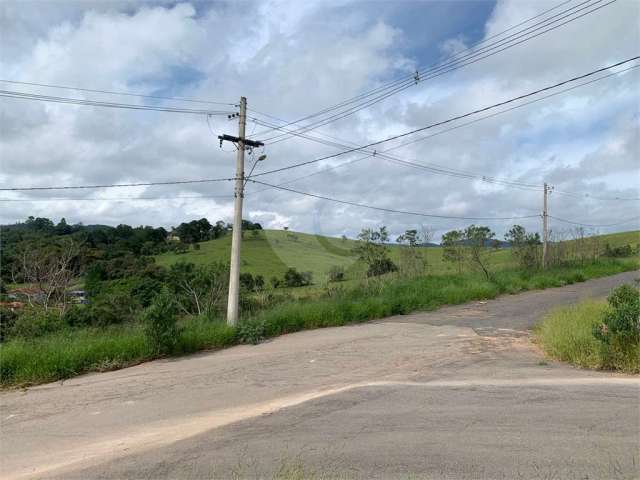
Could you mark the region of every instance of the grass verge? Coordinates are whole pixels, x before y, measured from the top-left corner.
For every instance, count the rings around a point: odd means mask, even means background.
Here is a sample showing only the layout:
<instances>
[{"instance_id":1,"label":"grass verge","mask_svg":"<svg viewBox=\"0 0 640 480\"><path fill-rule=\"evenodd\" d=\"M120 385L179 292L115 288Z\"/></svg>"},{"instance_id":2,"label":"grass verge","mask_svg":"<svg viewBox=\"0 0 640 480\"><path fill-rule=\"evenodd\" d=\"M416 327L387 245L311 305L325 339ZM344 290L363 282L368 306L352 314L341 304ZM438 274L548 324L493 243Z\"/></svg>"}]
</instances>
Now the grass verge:
<instances>
[{"instance_id":1,"label":"grass verge","mask_svg":"<svg viewBox=\"0 0 640 480\"><path fill-rule=\"evenodd\" d=\"M549 313L536 328L536 337L544 352L551 357L585 368L615 370L627 373L640 373L640 345L621 351L610 345L605 344L595 337L593 333L595 327L602 324L603 318L609 307L605 300L587 300L573 306L558 308Z\"/></svg>"},{"instance_id":2,"label":"grass verge","mask_svg":"<svg viewBox=\"0 0 640 480\"><path fill-rule=\"evenodd\" d=\"M334 287L318 299L301 302L292 301L280 304L244 319L239 329L227 327L223 322L199 318L183 320L175 355L187 354L201 350L223 348L242 342L253 341L306 329L336 326L420 310L432 310L446 304L460 304L468 301L494 298L500 294L552 287L556 287L636 269L639 265L637 259L606 260L584 266L570 266L530 273L513 270L498 271L491 282L474 273L458 275L436 275L412 279L394 279L376 280L351 288ZM101 329L83 329L54 334L30 340L16 339L0 345L0 381L3 387L38 384L67 378L87 372L113 370L156 358L140 325L133 324Z\"/></svg>"}]
</instances>

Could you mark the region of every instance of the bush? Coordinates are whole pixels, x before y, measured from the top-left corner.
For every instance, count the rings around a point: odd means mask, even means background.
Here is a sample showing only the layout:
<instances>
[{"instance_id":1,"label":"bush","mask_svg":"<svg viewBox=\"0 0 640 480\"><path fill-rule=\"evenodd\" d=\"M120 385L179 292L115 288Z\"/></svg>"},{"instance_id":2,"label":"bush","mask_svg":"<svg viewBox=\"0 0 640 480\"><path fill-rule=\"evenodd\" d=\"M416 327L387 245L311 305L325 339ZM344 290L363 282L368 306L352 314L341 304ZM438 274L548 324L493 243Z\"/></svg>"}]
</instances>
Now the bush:
<instances>
[{"instance_id":1,"label":"bush","mask_svg":"<svg viewBox=\"0 0 640 480\"><path fill-rule=\"evenodd\" d=\"M3 342L10 334L14 324L18 317L18 313L12 309L2 307L0 310L0 342Z\"/></svg>"},{"instance_id":2,"label":"bush","mask_svg":"<svg viewBox=\"0 0 640 480\"><path fill-rule=\"evenodd\" d=\"M251 273L241 273L239 277L240 284L241 288L243 288L249 291L253 291L254 290L255 282L253 277Z\"/></svg>"},{"instance_id":3,"label":"bush","mask_svg":"<svg viewBox=\"0 0 640 480\"><path fill-rule=\"evenodd\" d=\"M344 280L345 278L345 272L344 267L336 265L335 265L330 268L330 269L328 273L328 280L331 282L339 282Z\"/></svg>"},{"instance_id":4,"label":"bush","mask_svg":"<svg viewBox=\"0 0 640 480\"><path fill-rule=\"evenodd\" d=\"M605 246L605 256L614 258L629 257L633 256L634 251L631 245L629 244L612 248L608 242Z\"/></svg>"},{"instance_id":5,"label":"bush","mask_svg":"<svg viewBox=\"0 0 640 480\"><path fill-rule=\"evenodd\" d=\"M294 268L289 268L284 275L284 284L289 287L298 287L310 285L312 281L312 272L299 272Z\"/></svg>"},{"instance_id":6,"label":"bush","mask_svg":"<svg viewBox=\"0 0 640 480\"><path fill-rule=\"evenodd\" d=\"M240 283L241 287L247 290L252 292L256 292L261 291L264 287L264 277L261 275L256 275L255 277L250 273L241 273L240 276ZM252 231L258 231L257 229Z\"/></svg>"},{"instance_id":7,"label":"bush","mask_svg":"<svg viewBox=\"0 0 640 480\"><path fill-rule=\"evenodd\" d=\"M143 320L146 325L145 333L152 347L156 353L161 354L171 353L175 348L179 339L179 330L177 326L177 306L172 296L166 288L154 299L151 306L144 311Z\"/></svg>"},{"instance_id":8,"label":"bush","mask_svg":"<svg viewBox=\"0 0 640 480\"><path fill-rule=\"evenodd\" d=\"M106 293L100 296L89 306L86 314L90 316L90 324L96 326L104 327L105 326L124 323L134 319L139 308L139 304L129 294L116 292L118 293Z\"/></svg>"},{"instance_id":9,"label":"bush","mask_svg":"<svg viewBox=\"0 0 640 480\"><path fill-rule=\"evenodd\" d=\"M609 308L604 315L601 323L593 326L593 335L603 343L602 349L605 362L609 365L619 364L626 361L630 356L637 355L640 345L640 290L629 285L622 285L614 290L608 298Z\"/></svg>"},{"instance_id":10,"label":"bush","mask_svg":"<svg viewBox=\"0 0 640 480\"><path fill-rule=\"evenodd\" d=\"M236 331L236 338L239 343L250 344L257 344L264 340L266 330L264 321L252 320L254 321L245 321L239 324Z\"/></svg>"},{"instance_id":11,"label":"bush","mask_svg":"<svg viewBox=\"0 0 640 480\"><path fill-rule=\"evenodd\" d=\"M64 328L64 322L58 311L50 310L46 311L39 308L28 308L21 311L15 319L9 331L9 337L21 337L27 339L34 338L59 331Z\"/></svg>"},{"instance_id":12,"label":"bush","mask_svg":"<svg viewBox=\"0 0 640 480\"><path fill-rule=\"evenodd\" d=\"M371 277L374 276L379 276L390 272L394 272L398 270L397 266L393 262L391 259L385 257L385 258L376 259L371 262L367 271L367 276Z\"/></svg>"},{"instance_id":13,"label":"bush","mask_svg":"<svg viewBox=\"0 0 640 480\"><path fill-rule=\"evenodd\" d=\"M82 305L75 305L68 308L63 317L64 323L69 326L76 328L81 327L88 326L92 324L92 316L91 307Z\"/></svg>"}]
</instances>

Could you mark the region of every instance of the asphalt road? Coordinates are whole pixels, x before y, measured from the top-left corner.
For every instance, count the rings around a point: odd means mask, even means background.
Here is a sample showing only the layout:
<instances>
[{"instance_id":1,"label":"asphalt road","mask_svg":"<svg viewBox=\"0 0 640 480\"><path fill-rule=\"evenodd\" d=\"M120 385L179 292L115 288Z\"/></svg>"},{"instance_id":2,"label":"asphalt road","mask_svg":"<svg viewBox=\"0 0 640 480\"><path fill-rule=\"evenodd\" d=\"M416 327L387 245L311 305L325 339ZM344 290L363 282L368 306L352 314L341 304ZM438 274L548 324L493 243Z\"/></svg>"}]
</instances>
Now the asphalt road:
<instances>
[{"instance_id":1,"label":"asphalt road","mask_svg":"<svg viewBox=\"0 0 640 480\"><path fill-rule=\"evenodd\" d=\"M529 329L549 308L588 297L603 296L615 285L638 278L638 271L556 289L527 293L420 314L394 317L366 324L296 333L256 346L244 346L177 359L157 361L114 372L91 375L21 391L0 393L1 431L1 478L119 479L212 478L296 478L563 479L640 479L640 378L581 370L544 360L531 341Z\"/></svg>"}]
</instances>

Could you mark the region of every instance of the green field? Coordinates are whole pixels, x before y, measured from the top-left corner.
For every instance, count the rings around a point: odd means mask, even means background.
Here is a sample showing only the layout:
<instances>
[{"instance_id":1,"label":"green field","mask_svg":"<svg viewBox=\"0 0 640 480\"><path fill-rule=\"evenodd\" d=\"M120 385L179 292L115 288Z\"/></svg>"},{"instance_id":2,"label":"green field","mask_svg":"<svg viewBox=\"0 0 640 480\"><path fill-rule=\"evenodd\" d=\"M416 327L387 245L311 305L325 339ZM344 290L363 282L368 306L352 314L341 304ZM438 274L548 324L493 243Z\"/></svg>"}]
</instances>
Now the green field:
<instances>
[{"instance_id":1,"label":"green field","mask_svg":"<svg viewBox=\"0 0 640 480\"><path fill-rule=\"evenodd\" d=\"M335 265L343 266L347 272L347 278L356 278L362 269L351 252L356 241L309 234L277 230L262 230L255 236L250 232L246 232L242 246L242 260L241 271L264 276L267 280L273 276L281 277L289 266L301 271L312 271L314 284L325 284L328 270ZM167 266L180 261L192 262L198 264L204 264L218 261L229 262L231 235L217 239L200 243L200 250L191 249L183 254L168 253L156 256L156 262L160 265ZM443 261L441 247L423 248L428 262L429 273L453 273L456 267ZM612 247L629 244L636 245L640 242L640 231L632 231L600 236L602 248L608 242ZM495 269L514 266L509 249L500 249L492 253L491 266ZM399 254L399 246L390 246L391 256L395 262Z\"/></svg>"}]
</instances>

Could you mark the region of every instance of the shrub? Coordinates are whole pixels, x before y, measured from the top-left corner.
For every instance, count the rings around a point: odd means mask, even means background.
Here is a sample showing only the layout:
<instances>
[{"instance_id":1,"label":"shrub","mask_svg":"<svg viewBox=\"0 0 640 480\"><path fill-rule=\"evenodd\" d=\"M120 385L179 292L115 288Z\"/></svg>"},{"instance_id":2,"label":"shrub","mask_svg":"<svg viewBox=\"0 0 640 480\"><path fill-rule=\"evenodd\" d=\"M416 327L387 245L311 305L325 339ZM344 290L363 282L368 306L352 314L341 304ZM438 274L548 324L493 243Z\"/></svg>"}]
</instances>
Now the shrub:
<instances>
[{"instance_id":1,"label":"shrub","mask_svg":"<svg viewBox=\"0 0 640 480\"><path fill-rule=\"evenodd\" d=\"M331 282L336 282L343 281L345 278L345 272L344 267L337 265L333 265L330 269L328 273L328 280Z\"/></svg>"},{"instance_id":2,"label":"shrub","mask_svg":"<svg viewBox=\"0 0 640 480\"><path fill-rule=\"evenodd\" d=\"M80 327L87 326L91 325L92 321L91 307L82 305L75 305L68 308L63 317L64 323L69 326L75 328Z\"/></svg>"},{"instance_id":3,"label":"shrub","mask_svg":"<svg viewBox=\"0 0 640 480\"><path fill-rule=\"evenodd\" d=\"M625 348L636 345L640 342L640 291L636 288L630 285L622 285L614 290L608 297L609 309L604 316L602 324L595 327L594 332L595 336L606 344L615 344L621 348Z\"/></svg>"},{"instance_id":4,"label":"shrub","mask_svg":"<svg viewBox=\"0 0 640 480\"><path fill-rule=\"evenodd\" d=\"M172 296L166 288L154 299L151 306L144 311L143 320L146 325L145 333L153 349L160 354L171 353L175 348L178 342L179 336L179 330L177 326L177 306Z\"/></svg>"},{"instance_id":5,"label":"shrub","mask_svg":"<svg viewBox=\"0 0 640 480\"><path fill-rule=\"evenodd\" d=\"M281 285L281 280L274 276L273 275L270 279L270 283L273 288L275 289L280 287Z\"/></svg>"},{"instance_id":6,"label":"shrub","mask_svg":"<svg viewBox=\"0 0 640 480\"><path fill-rule=\"evenodd\" d=\"M612 248L608 242L605 246L605 256L610 257L618 258L623 257L629 257L633 256L634 252L632 246L629 244Z\"/></svg>"},{"instance_id":7,"label":"shrub","mask_svg":"<svg viewBox=\"0 0 640 480\"><path fill-rule=\"evenodd\" d=\"M310 285L312 280L312 272L299 272L293 267L287 270L284 275L284 282L286 286L291 287L298 287Z\"/></svg>"},{"instance_id":8,"label":"shrub","mask_svg":"<svg viewBox=\"0 0 640 480\"><path fill-rule=\"evenodd\" d=\"M254 320L252 321L247 321L240 323L236 331L236 338L239 343L252 344L257 344L264 340L266 330L264 321Z\"/></svg>"},{"instance_id":9,"label":"shrub","mask_svg":"<svg viewBox=\"0 0 640 480\"><path fill-rule=\"evenodd\" d=\"M261 291L264 287L264 278L262 275L258 275L254 276L250 273L241 273L240 276L240 283L241 287L249 291L256 292ZM257 229L252 231L258 231Z\"/></svg>"},{"instance_id":10,"label":"shrub","mask_svg":"<svg viewBox=\"0 0 640 480\"><path fill-rule=\"evenodd\" d=\"M9 308L0 308L0 342L4 341L9 335L18 316L17 312Z\"/></svg>"},{"instance_id":11,"label":"shrub","mask_svg":"<svg viewBox=\"0 0 640 480\"><path fill-rule=\"evenodd\" d=\"M397 271L398 269L391 259L385 257L383 258L375 259L370 263L367 271L367 275L369 277L382 275L386 273L393 272Z\"/></svg>"},{"instance_id":12,"label":"shrub","mask_svg":"<svg viewBox=\"0 0 640 480\"><path fill-rule=\"evenodd\" d=\"M90 323L95 326L105 326L124 323L133 320L139 308L138 302L130 295L126 293L114 292L101 295L90 305L86 314L90 316Z\"/></svg>"},{"instance_id":13,"label":"shrub","mask_svg":"<svg viewBox=\"0 0 640 480\"><path fill-rule=\"evenodd\" d=\"M64 322L58 311L51 310L46 310L39 308L28 308L21 311L15 319L11 328L8 336L13 337L22 337L26 339L34 338L62 330L64 326Z\"/></svg>"},{"instance_id":14,"label":"shrub","mask_svg":"<svg viewBox=\"0 0 640 480\"><path fill-rule=\"evenodd\" d=\"M254 278L251 273L241 273L239 277L240 285L243 288L249 291L253 291L255 286L255 283Z\"/></svg>"}]
</instances>

